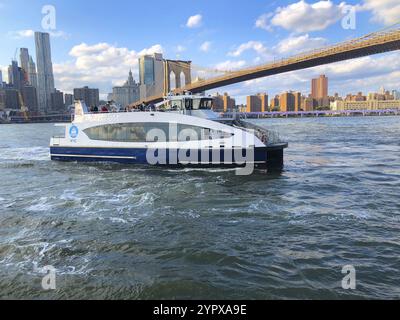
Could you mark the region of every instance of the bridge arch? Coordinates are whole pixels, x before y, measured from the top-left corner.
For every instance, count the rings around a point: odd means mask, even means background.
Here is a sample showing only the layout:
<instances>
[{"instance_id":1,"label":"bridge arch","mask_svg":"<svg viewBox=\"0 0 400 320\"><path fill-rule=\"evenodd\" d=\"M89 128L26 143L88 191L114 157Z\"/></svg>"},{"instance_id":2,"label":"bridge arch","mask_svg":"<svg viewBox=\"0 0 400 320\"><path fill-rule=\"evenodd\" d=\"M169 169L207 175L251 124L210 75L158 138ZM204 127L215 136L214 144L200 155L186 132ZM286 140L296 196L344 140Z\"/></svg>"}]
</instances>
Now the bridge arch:
<instances>
[{"instance_id":1,"label":"bridge arch","mask_svg":"<svg viewBox=\"0 0 400 320\"><path fill-rule=\"evenodd\" d=\"M182 88L186 86L191 84L191 61L187 61L165 60L165 67L166 77L167 83L165 84L166 94L173 90Z\"/></svg>"},{"instance_id":2,"label":"bridge arch","mask_svg":"<svg viewBox=\"0 0 400 320\"><path fill-rule=\"evenodd\" d=\"M177 87L177 79L176 75L174 71L171 71L169 74L169 87L170 91L175 90Z\"/></svg>"}]
</instances>

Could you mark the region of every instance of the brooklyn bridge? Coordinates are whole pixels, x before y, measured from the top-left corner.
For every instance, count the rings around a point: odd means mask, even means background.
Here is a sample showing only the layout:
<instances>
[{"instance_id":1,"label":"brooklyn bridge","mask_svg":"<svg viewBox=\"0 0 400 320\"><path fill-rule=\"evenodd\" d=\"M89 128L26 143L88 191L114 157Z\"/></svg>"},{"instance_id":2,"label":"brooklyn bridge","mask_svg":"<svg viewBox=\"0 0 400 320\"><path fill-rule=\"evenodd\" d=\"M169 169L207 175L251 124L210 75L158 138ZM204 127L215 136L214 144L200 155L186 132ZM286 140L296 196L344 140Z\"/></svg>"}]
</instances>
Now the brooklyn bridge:
<instances>
[{"instance_id":1,"label":"brooklyn bridge","mask_svg":"<svg viewBox=\"0 0 400 320\"><path fill-rule=\"evenodd\" d=\"M143 102L147 104L156 103L163 101L164 96L170 92L178 94L188 91L194 93L199 93L204 91L238 83L255 79L318 66L362 57L371 55L393 51L400 49L400 26L398 23L396 26L380 31L368 34L358 38L339 43L326 47L303 53L287 58L257 66L231 72L227 72L223 75L212 78L191 83L185 86L182 85L174 90L170 90L170 82L168 70L180 68L183 70L188 67L188 62L169 61L170 65L164 77L164 93L149 97L145 100L132 105L134 106Z\"/></svg>"}]
</instances>

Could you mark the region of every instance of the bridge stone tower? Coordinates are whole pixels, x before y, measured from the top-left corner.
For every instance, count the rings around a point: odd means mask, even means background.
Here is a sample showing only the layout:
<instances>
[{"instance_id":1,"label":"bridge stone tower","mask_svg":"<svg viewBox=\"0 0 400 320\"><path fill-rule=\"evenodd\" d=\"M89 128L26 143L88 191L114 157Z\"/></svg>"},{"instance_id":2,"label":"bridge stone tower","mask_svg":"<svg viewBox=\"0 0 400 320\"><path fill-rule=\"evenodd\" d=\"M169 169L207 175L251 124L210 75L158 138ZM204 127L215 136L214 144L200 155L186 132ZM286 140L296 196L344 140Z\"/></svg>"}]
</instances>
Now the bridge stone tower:
<instances>
[{"instance_id":1,"label":"bridge stone tower","mask_svg":"<svg viewBox=\"0 0 400 320\"><path fill-rule=\"evenodd\" d=\"M168 95L172 90L185 88L183 87L192 83L191 75L191 67L192 61L168 60L164 60L164 95Z\"/></svg>"}]
</instances>

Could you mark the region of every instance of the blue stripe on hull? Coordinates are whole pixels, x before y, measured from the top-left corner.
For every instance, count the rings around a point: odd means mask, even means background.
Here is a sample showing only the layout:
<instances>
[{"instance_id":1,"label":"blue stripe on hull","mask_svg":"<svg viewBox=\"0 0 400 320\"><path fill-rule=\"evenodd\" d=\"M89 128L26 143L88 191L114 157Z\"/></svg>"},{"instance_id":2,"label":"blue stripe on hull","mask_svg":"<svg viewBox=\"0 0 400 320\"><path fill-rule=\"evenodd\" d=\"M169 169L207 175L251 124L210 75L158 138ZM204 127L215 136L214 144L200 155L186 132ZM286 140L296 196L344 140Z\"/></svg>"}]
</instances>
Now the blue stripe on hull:
<instances>
[{"instance_id":1,"label":"blue stripe on hull","mask_svg":"<svg viewBox=\"0 0 400 320\"><path fill-rule=\"evenodd\" d=\"M149 164L147 157L147 149L136 149L114 148L80 148L58 147L50 147L51 160L58 161L96 162L111 162L127 164L138 164L145 165ZM257 163L267 163L267 152L266 148L255 148L255 157L254 161ZM232 161L228 159L230 163L225 163L225 150L221 149L220 152L220 163L211 163L208 165L230 165ZM161 165L167 165L169 166L178 164L176 160L172 158L170 162L169 152L166 150L166 160ZM206 151L197 150L192 152L198 152L198 158L201 163L202 159L202 152L209 152L209 159L213 159L213 152L219 152L211 149ZM243 156L247 155L245 148L242 152ZM232 154L236 150L229 150ZM205 162L208 162L206 158Z\"/></svg>"}]
</instances>

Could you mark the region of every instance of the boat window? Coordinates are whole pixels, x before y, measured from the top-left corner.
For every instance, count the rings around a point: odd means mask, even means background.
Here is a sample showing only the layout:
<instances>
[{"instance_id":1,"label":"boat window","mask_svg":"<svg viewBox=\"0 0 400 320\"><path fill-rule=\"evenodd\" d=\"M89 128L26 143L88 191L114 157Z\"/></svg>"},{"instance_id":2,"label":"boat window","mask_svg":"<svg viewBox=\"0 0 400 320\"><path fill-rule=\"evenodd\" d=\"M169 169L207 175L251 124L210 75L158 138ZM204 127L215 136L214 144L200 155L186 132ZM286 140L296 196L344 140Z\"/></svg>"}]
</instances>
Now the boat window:
<instances>
[{"instance_id":1,"label":"boat window","mask_svg":"<svg viewBox=\"0 0 400 320\"><path fill-rule=\"evenodd\" d=\"M179 124L157 123L129 123L127 124L114 124L94 127L83 130L84 132L91 140L120 142L158 142L181 141L195 141L221 139L232 137L232 133L214 130L197 126Z\"/></svg>"},{"instance_id":2,"label":"boat window","mask_svg":"<svg viewBox=\"0 0 400 320\"><path fill-rule=\"evenodd\" d=\"M53 138L64 139L66 135L66 126L54 126L53 129Z\"/></svg>"},{"instance_id":3,"label":"boat window","mask_svg":"<svg viewBox=\"0 0 400 320\"><path fill-rule=\"evenodd\" d=\"M193 108L193 101L190 97L189 99L185 99L185 109L188 110L192 110Z\"/></svg>"},{"instance_id":4,"label":"boat window","mask_svg":"<svg viewBox=\"0 0 400 320\"><path fill-rule=\"evenodd\" d=\"M200 99L193 99L193 110L211 110L212 106L212 99L206 98L202 98Z\"/></svg>"}]
</instances>

